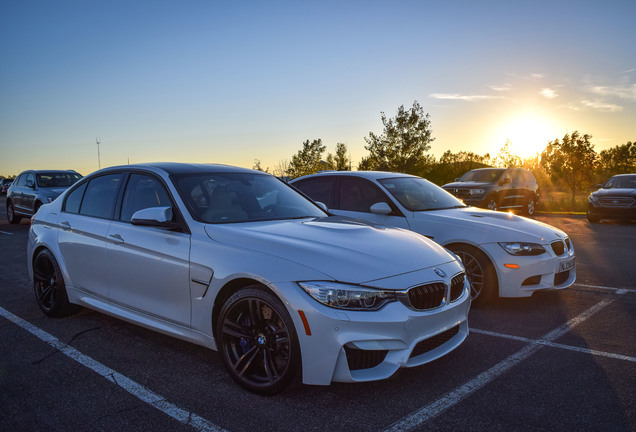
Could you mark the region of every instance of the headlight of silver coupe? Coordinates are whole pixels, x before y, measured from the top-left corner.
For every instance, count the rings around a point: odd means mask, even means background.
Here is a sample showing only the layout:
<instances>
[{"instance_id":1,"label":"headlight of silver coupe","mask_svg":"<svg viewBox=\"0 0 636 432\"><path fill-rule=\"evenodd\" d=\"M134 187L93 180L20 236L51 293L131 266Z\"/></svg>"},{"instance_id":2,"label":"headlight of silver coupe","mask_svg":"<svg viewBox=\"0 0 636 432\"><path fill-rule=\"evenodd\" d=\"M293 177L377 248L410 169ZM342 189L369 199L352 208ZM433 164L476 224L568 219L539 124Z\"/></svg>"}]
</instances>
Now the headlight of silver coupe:
<instances>
[{"instance_id":1,"label":"headlight of silver coupe","mask_svg":"<svg viewBox=\"0 0 636 432\"><path fill-rule=\"evenodd\" d=\"M499 244L505 251L511 255L516 256L533 256L542 254L546 252L546 251L542 245L534 243L520 242L500 242Z\"/></svg>"},{"instance_id":2,"label":"headlight of silver coupe","mask_svg":"<svg viewBox=\"0 0 636 432\"><path fill-rule=\"evenodd\" d=\"M308 282L299 282L300 286L317 301L332 308L361 311L366 310L370 311L379 309L387 303L396 300L395 292L391 291L378 290L371 288L326 281L312 281Z\"/></svg>"}]
</instances>

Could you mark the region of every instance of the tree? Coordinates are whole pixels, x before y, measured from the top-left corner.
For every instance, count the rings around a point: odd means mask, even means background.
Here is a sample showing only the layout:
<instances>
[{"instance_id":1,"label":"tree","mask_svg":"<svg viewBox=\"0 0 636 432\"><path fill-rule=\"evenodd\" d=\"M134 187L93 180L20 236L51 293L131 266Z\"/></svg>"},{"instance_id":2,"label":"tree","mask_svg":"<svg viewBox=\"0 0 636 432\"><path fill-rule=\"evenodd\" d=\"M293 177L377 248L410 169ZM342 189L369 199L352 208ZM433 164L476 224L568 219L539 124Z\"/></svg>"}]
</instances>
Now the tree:
<instances>
[{"instance_id":1,"label":"tree","mask_svg":"<svg viewBox=\"0 0 636 432\"><path fill-rule=\"evenodd\" d=\"M276 164L272 171L273 175L274 175L281 178L288 177L289 177L289 161L287 160L279 160Z\"/></svg>"},{"instance_id":2,"label":"tree","mask_svg":"<svg viewBox=\"0 0 636 432\"><path fill-rule=\"evenodd\" d=\"M359 165L359 170L376 170L393 171L414 174L423 174L435 159L431 156L424 154L430 150L430 143L434 140L430 126L429 114L424 114L422 108L416 100L411 109L405 110L403 105L398 108L398 112L394 118L388 119L383 111L380 116L384 127L383 133L379 136L370 131L369 137L365 138L366 144L365 149L369 150L369 155L363 158Z\"/></svg>"},{"instance_id":3,"label":"tree","mask_svg":"<svg viewBox=\"0 0 636 432\"><path fill-rule=\"evenodd\" d=\"M599 161L597 173L598 174L597 181L604 182L612 176L617 174L626 173L636 173L636 142L629 141L623 145L618 145L612 148L601 151L599 155Z\"/></svg>"},{"instance_id":4,"label":"tree","mask_svg":"<svg viewBox=\"0 0 636 432\"><path fill-rule=\"evenodd\" d=\"M254 163L252 169L264 172L269 173L269 168L262 169L261 162L259 159L254 159Z\"/></svg>"},{"instance_id":5,"label":"tree","mask_svg":"<svg viewBox=\"0 0 636 432\"><path fill-rule=\"evenodd\" d=\"M315 173L322 169L321 157L326 148L322 143L322 139L316 139L311 142L307 139L303 144L303 148L293 155L287 171L289 176L293 178Z\"/></svg>"},{"instance_id":6,"label":"tree","mask_svg":"<svg viewBox=\"0 0 636 432\"><path fill-rule=\"evenodd\" d=\"M511 143L508 139L499 151L493 160L493 165L501 168L518 167L522 166L522 159L511 151Z\"/></svg>"},{"instance_id":7,"label":"tree","mask_svg":"<svg viewBox=\"0 0 636 432\"><path fill-rule=\"evenodd\" d=\"M553 180L561 179L570 190L572 194L572 205L574 210L577 188L583 188L592 181L597 155L590 140L592 136L588 134L580 135L577 130L570 135L566 134L561 141L557 140L548 143L545 150L541 153L541 164L546 170L546 171Z\"/></svg>"},{"instance_id":8,"label":"tree","mask_svg":"<svg viewBox=\"0 0 636 432\"><path fill-rule=\"evenodd\" d=\"M350 160L347 155L348 151L345 143L337 143L336 148L336 153L334 157L330 152L327 156L326 161L329 168L334 170L343 171L350 170Z\"/></svg>"}]
</instances>

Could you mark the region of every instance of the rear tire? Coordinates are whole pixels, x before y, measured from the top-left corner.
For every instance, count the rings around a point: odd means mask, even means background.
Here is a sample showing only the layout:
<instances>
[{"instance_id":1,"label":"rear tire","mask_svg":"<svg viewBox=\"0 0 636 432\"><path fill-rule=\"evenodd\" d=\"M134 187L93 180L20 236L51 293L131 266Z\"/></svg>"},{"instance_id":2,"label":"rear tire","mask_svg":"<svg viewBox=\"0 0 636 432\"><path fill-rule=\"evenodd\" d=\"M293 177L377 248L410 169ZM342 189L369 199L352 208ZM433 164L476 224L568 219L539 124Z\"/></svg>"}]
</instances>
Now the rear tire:
<instances>
[{"instance_id":1,"label":"rear tire","mask_svg":"<svg viewBox=\"0 0 636 432\"><path fill-rule=\"evenodd\" d=\"M258 285L253 285L239 290L226 301L221 310L216 327L217 346L230 375L239 385L252 392L263 395L273 395L299 383L301 379L301 354L297 335L292 319L282 302L273 294Z\"/></svg>"},{"instance_id":2,"label":"rear tire","mask_svg":"<svg viewBox=\"0 0 636 432\"><path fill-rule=\"evenodd\" d=\"M6 205L7 211L7 217L10 224L16 224L20 223L21 219L21 217L16 215L15 212L15 208L12 202L11 201L7 201Z\"/></svg>"},{"instance_id":3,"label":"rear tire","mask_svg":"<svg viewBox=\"0 0 636 432\"><path fill-rule=\"evenodd\" d=\"M478 306L487 303L498 296L498 282L496 270L489 258L480 250L473 246L465 244L454 244L446 247L459 256L466 270L466 274L471 284L471 298L473 306Z\"/></svg>"},{"instance_id":4,"label":"rear tire","mask_svg":"<svg viewBox=\"0 0 636 432\"><path fill-rule=\"evenodd\" d=\"M37 302L41 310L49 317L60 317L69 315L77 311L80 307L69 302L66 291L63 277L58 264L52 253L48 250L44 249L37 254L33 264L34 288Z\"/></svg>"}]
</instances>

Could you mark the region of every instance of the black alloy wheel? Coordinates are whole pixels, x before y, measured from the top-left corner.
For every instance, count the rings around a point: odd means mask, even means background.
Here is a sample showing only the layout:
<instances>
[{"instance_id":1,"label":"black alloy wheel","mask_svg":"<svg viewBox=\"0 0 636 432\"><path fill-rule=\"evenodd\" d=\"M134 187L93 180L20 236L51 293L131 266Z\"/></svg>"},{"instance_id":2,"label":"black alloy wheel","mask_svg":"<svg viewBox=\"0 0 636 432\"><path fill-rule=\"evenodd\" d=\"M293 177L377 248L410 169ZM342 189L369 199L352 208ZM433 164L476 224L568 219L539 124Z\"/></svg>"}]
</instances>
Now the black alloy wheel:
<instances>
[{"instance_id":1,"label":"black alloy wheel","mask_svg":"<svg viewBox=\"0 0 636 432\"><path fill-rule=\"evenodd\" d=\"M217 343L226 367L232 377L243 387L255 393L269 395L277 393L299 382L301 372L300 349L295 328L287 310L277 297L259 286L252 286L240 290L228 299L221 310L217 324Z\"/></svg>"},{"instance_id":2,"label":"black alloy wheel","mask_svg":"<svg viewBox=\"0 0 636 432\"><path fill-rule=\"evenodd\" d=\"M465 268L471 287L471 300L473 305L477 306L486 303L498 294L498 285L496 272L493 265L486 255L481 251L473 246L461 244L447 246L448 248L460 258Z\"/></svg>"},{"instance_id":3,"label":"black alloy wheel","mask_svg":"<svg viewBox=\"0 0 636 432\"><path fill-rule=\"evenodd\" d=\"M21 218L15 214L15 209L13 204L11 201L7 201L6 208L7 206L7 217L10 224L17 224L20 222Z\"/></svg>"},{"instance_id":4,"label":"black alloy wheel","mask_svg":"<svg viewBox=\"0 0 636 432\"><path fill-rule=\"evenodd\" d=\"M40 308L47 316L54 317L59 317L68 315L76 311L80 307L69 303L63 278L57 262L51 252L45 249L39 252L35 259L33 266L34 278L34 288L37 302Z\"/></svg>"},{"instance_id":5,"label":"black alloy wheel","mask_svg":"<svg viewBox=\"0 0 636 432\"><path fill-rule=\"evenodd\" d=\"M527 202L524 209L527 216L533 216L535 212L536 208L536 198L532 197Z\"/></svg>"}]
</instances>

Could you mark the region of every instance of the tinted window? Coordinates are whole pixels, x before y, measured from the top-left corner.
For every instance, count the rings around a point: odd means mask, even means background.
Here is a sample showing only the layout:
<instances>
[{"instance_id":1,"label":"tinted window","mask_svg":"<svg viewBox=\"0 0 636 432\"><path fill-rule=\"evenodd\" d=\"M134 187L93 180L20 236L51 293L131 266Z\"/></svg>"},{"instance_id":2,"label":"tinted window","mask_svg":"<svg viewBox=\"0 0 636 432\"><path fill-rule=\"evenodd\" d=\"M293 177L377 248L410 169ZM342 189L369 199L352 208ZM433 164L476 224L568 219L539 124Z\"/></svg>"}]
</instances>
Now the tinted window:
<instances>
[{"instance_id":1,"label":"tinted window","mask_svg":"<svg viewBox=\"0 0 636 432\"><path fill-rule=\"evenodd\" d=\"M89 182L81 204L80 214L90 216L105 218L112 218L116 197L124 174L111 174L94 178Z\"/></svg>"},{"instance_id":2,"label":"tinted window","mask_svg":"<svg viewBox=\"0 0 636 432\"><path fill-rule=\"evenodd\" d=\"M493 183L497 181L501 175L505 170L503 169L479 169L470 171L460 178L460 181L465 182L484 182Z\"/></svg>"},{"instance_id":3,"label":"tinted window","mask_svg":"<svg viewBox=\"0 0 636 432\"><path fill-rule=\"evenodd\" d=\"M245 173L211 173L177 176L175 184L194 219L207 223L228 223L254 221L326 217L325 213L291 187L270 175Z\"/></svg>"},{"instance_id":4,"label":"tinted window","mask_svg":"<svg viewBox=\"0 0 636 432\"><path fill-rule=\"evenodd\" d=\"M71 172L47 172L43 173L37 173L37 182L38 186L43 187L69 187L82 178L79 174Z\"/></svg>"},{"instance_id":5,"label":"tinted window","mask_svg":"<svg viewBox=\"0 0 636 432\"><path fill-rule=\"evenodd\" d=\"M372 205L380 202L384 202L390 205L389 201L383 192L375 185L369 181L357 178L342 177L340 181L340 202L337 208L344 210L362 212L369 212Z\"/></svg>"},{"instance_id":6,"label":"tinted window","mask_svg":"<svg viewBox=\"0 0 636 432\"><path fill-rule=\"evenodd\" d=\"M83 195L87 185L87 183L85 183L80 186L68 194L66 199L64 211L71 213L79 213L79 211Z\"/></svg>"},{"instance_id":7,"label":"tinted window","mask_svg":"<svg viewBox=\"0 0 636 432\"><path fill-rule=\"evenodd\" d=\"M416 177L399 177L379 180L380 182L398 202L410 211L416 211L435 210L451 208L466 207L463 203L445 190L434 184L424 179Z\"/></svg>"},{"instance_id":8,"label":"tinted window","mask_svg":"<svg viewBox=\"0 0 636 432\"><path fill-rule=\"evenodd\" d=\"M161 183L156 179L152 177L138 174L132 174L128 183L124 197L120 219L123 221L130 221L134 213L139 210L147 208L155 207L172 206L171 202L165 189Z\"/></svg>"},{"instance_id":9,"label":"tinted window","mask_svg":"<svg viewBox=\"0 0 636 432\"><path fill-rule=\"evenodd\" d=\"M315 201L320 202L328 206L333 204L332 196L333 194L335 178L331 177L322 177L318 178L313 178L294 183L293 185Z\"/></svg>"},{"instance_id":10,"label":"tinted window","mask_svg":"<svg viewBox=\"0 0 636 432\"><path fill-rule=\"evenodd\" d=\"M26 174L21 174L15 181L15 185L18 186L24 186L26 182Z\"/></svg>"},{"instance_id":11,"label":"tinted window","mask_svg":"<svg viewBox=\"0 0 636 432\"><path fill-rule=\"evenodd\" d=\"M28 173L26 177L26 181L25 184L29 183L29 180L34 187L35 184L35 177L33 173Z\"/></svg>"}]
</instances>

